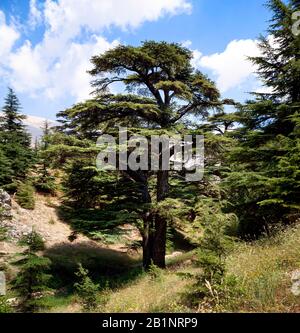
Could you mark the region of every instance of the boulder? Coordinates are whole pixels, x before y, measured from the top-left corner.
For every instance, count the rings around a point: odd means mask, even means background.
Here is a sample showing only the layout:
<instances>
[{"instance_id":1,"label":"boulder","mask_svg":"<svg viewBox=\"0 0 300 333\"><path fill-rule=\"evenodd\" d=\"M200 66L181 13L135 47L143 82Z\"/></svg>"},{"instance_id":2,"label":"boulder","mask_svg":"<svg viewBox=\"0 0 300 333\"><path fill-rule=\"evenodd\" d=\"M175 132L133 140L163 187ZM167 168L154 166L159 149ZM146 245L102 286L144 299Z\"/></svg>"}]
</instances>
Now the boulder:
<instances>
[{"instance_id":1,"label":"boulder","mask_svg":"<svg viewBox=\"0 0 300 333\"><path fill-rule=\"evenodd\" d=\"M291 291L295 296L300 296L300 270L296 270L291 273L291 280L292 284Z\"/></svg>"},{"instance_id":2,"label":"boulder","mask_svg":"<svg viewBox=\"0 0 300 333\"><path fill-rule=\"evenodd\" d=\"M10 195L6 192L4 190L0 189L0 220L11 219L12 217L12 203Z\"/></svg>"}]
</instances>

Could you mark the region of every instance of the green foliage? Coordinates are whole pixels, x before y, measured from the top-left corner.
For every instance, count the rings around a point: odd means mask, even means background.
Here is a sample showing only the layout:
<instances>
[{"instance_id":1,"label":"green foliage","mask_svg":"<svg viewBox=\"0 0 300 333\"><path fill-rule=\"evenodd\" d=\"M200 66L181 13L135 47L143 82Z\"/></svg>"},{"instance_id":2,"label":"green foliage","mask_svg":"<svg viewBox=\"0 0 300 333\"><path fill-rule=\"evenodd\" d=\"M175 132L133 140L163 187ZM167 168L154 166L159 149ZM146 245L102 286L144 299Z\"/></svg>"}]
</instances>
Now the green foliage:
<instances>
[{"instance_id":1,"label":"green foliage","mask_svg":"<svg viewBox=\"0 0 300 333\"><path fill-rule=\"evenodd\" d=\"M83 307L85 311L89 311L94 309L96 308L98 303L97 301L97 297L99 290L100 285L98 284L94 284L88 275L89 273L88 269L84 269L80 263L78 270L75 274L79 280L79 282L74 284L74 286L78 294L81 299Z\"/></svg>"},{"instance_id":2,"label":"green foliage","mask_svg":"<svg viewBox=\"0 0 300 333\"><path fill-rule=\"evenodd\" d=\"M43 293L49 290L48 286L51 275L47 273L50 269L51 261L47 258L41 257L37 255L37 252L42 251L45 246L41 236L34 231L33 231L28 235L24 236L20 241L20 246L26 246L26 248L20 255L21 259L13 263L19 267L19 272L12 282L12 287L21 299L21 307L24 312L33 312L38 309L44 307L43 300Z\"/></svg>"},{"instance_id":3,"label":"green foliage","mask_svg":"<svg viewBox=\"0 0 300 333\"><path fill-rule=\"evenodd\" d=\"M193 119L202 119L208 116L210 109L219 110L226 101L221 101L219 92L212 81L202 73L194 70L191 64L192 52L178 44L163 42L147 41L136 47L121 45L101 55L92 57L93 68L89 73L96 78L93 83L96 89L94 98L57 114L63 125L58 129L72 138L71 142L50 147L52 154L60 151L59 156L70 156L73 151L72 164L67 172L67 178L64 185L67 196L87 209L96 205L103 206L103 200L114 202L107 206L114 219L122 220L125 215L132 214L137 215L134 223L138 224L143 234L144 242L148 248L144 253L144 266L149 266L152 259L157 266L165 267L164 255L166 246L167 223L165 214L159 215L164 209L154 206L169 196L169 181L173 175L161 171L155 172L139 170L129 170L116 173L118 181L111 179L114 173L101 173L90 166L84 167L73 160L96 153L94 143L99 134L115 134L120 126L126 126L131 133L143 135L148 138L149 148L151 145L150 136L156 134L166 134L171 135L191 132L191 127L186 125L187 117L193 114ZM108 87L115 82L122 82L127 90L122 94L109 94ZM84 147L81 140L92 140ZM158 251L151 251L150 248L158 248ZM80 194L78 188L83 189Z\"/></svg>"},{"instance_id":4,"label":"green foliage","mask_svg":"<svg viewBox=\"0 0 300 333\"><path fill-rule=\"evenodd\" d=\"M201 275L200 281L208 281L213 284L219 284L221 281L225 273L225 262L226 256L232 244L232 240L231 237L226 235L226 230L229 220L227 216L219 211L214 214L210 213L203 215L206 219L201 221L204 228L203 236L200 241L200 245L198 257L198 262L204 271Z\"/></svg>"},{"instance_id":5,"label":"green foliage","mask_svg":"<svg viewBox=\"0 0 300 333\"><path fill-rule=\"evenodd\" d=\"M0 242L1 242L7 239L6 233L7 231L7 229L3 227L0 227ZM1 221L1 208L0 210L0 223Z\"/></svg>"},{"instance_id":6,"label":"green foliage","mask_svg":"<svg viewBox=\"0 0 300 333\"><path fill-rule=\"evenodd\" d=\"M201 223L202 233L199 243L199 247L197 251L196 262L200 269L200 273L192 276L197 280L187 297L188 301L194 305L207 307L211 308L215 311L224 306L232 306L239 296L240 297L242 292L239 281L233 276L226 273L226 259L233 247L233 238L227 234L228 228L236 221L236 217L230 214L224 214L221 209L221 205L217 202L207 199L202 199L196 206L197 217L195 223Z\"/></svg>"},{"instance_id":7,"label":"green foliage","mask_svg":"<svg viewBox=\"0 0 300 333\"><path fill-rule=\"evenodd\" d=\"M7 301L6 297L2 296L0 296L0 314L3 313L11 313L12 311L12 310Z\"/></svg>"},{"instance_id":8,"label":"green foliage","mask_svg":"<svg viewBox=\"0 0 300 333\"><path fill-rule=\"evenodd\" d=\"M37 175L34 179L34 186L37 191L41 193L53 195L55 195L56 191L57 191L57 186L55 181L55 177L51 175L49 169L43 165L37 165Z\"/></svg>"},{"instance_id":9,"label":"green foliage","mask_svg":"<svg viewBox=\"0 0 300 333\"><path fill-rule=\"evenodd\" d=\"M161 280L163 277L163 270L155 265L154 266L153 261L148 270L148 273L151 278L151 279L156 280Z\"/></svg>"},{"instance_id":10,"label":"green foliage","mask_svg":"<svg viewBox=\"0 0 300 333\"><path fill-rule=\"evenodd\" d=\"M33 157L33 153L30 147L30 137L25 128L22 122L25 118L20 112L20 102L12 89L10 89L6 98L4 106L2 110L3 114L0 118L0 186L6 186L12 183L14 179L23 179L25 178L29 168L32 164Z\"/></svg>"},{"instance_id":11,"label":"green foliage","mask_svg":"<svg viewBox=\"0 0 300 333\"><path fill-rule=\"evenodd\" d=\"M43 135L41 139L41 144L36 147L37 151L37 156L36 175L34 178L34 185L37 191L46 194L55 195L57 188L56 182L55 181L55 177L51 174L50 169L51 165L51 161L45 152L49 148L51 140L51 129L48 121L45 121L44 125L42 129L43 131Z\"/></svg>"},{"instance_id":12,"label":"green foliage","mask_svg":"<svg viewBox=\"0 0 300 333\"><path fill-rule=\"evenodd\" d=\"M32 185L28 182L27 183L23 183L19 182L18 185L18 187L16 195L16 200L17 202L21 207L25 209L32 210L35 208L35 204L34 189Z\"/></svg>"},{"instance_id":13,"label":"green foliage","mask_svg":"<svg viewBox=\"0 0 300 333\"><path fill-rule=\"evenodd\" d=\"M268 5L274 14L268 31L275 39L274 43L268 37L260 39L260 48L262 52L262 56L250 59L258 66L258 74L264 82L273 92L269 94L254 94L255 99L239 106L237 112L232 116L240 125L228 135L236 140L226 158L225 180L224 185L229 191L229 199L232 204L228 209L236 212L240 220L239 232L244 237L256 237L264 233L270 234L273 227L280 223L287 224L295 222L300 215L300 175L299 171L300 141L299 131L300 89L300 62L299 58L300 50L300 36L294 36L290 28L292 24L292 14L295 10L295 1L290 1L286 3L279 0L269 0Z\"/></svg>"},{"instance_id":14,"label":"green foliage","mask_svg":"<svg viewBox=\"0 0 300 333\"><path fill-rule=\"evenodd\" d=\"M41 235L34 231L33 231L27 235L25 235L20 239L19 244L20 246L24 246L28 248L27 252L31 252L35 253L41 251L42 251L45 249L45 245L44 241L41 236Z\"/></svg>"}]
</instances>

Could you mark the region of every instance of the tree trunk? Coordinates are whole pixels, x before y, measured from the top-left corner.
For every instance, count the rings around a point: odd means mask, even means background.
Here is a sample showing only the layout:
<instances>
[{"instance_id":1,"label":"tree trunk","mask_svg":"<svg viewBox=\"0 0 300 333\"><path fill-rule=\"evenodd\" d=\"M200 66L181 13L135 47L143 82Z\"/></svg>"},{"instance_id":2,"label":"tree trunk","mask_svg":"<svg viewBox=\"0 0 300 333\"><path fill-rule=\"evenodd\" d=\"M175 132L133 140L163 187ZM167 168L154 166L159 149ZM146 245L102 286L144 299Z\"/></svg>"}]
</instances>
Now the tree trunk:
<instances>
[{"instance_id":1,"label":"tree trunk","mask_svg":"<svg viewBox=\"0 0 300 333\"><path fill-rule=\"evenodd\" d=\"M161 217L157 211L153 210L152 212L147 212L144 216L143 248L143 264L145 269L149 268L151 264L153 264L161 268L166 268L165 260L166 248L166 243L167 223L165 219ZM169 188L168 181L169 171L159 171L157 177L157 202L162 201L166 196Z\"/></svg>"},{"instance_id":2,"label":"tree trunk","mask_svg":"<svg viewBox=\"0 0 300 333\"><path fill-rule=\"evenodd\" d=\"M143 266L146 270L147 269L149 268L153 261L153 253L154 243L153 222L153 216L151 212L147 212L144 217L144 221L143 240Z\"/></svg>"},{"instance_id":3,"label":"tree trunk","mask_svg":"<svg viewBox=\"0 0 300 333\"><path fill-rule=\"evenodd\" d=\"M155 214L155 230L154 237L153 258L153 264L161 268L165 268L166 266L165 260L166 250L166 245L167 223L164 217L163 219L159 214Z\"/></svg>"},{"instance_id":4,"label":"tree trunk","mask_svg":"<svg viewBox=\"0 0 300 333\"><path fill-rule=\"evenodd\" d=\"M165 199L166 196L169 190L169 182L168 184L169 178L169 171L158 171L157 178L157 201L159 202Z\"/></svg>"},{"instance_id":5,"label":"tree trunk","mask_svg":"<svg viewBox=\"0 0 300 333\"><path fill-rule=\"evenodd\" d=\"M153 213L148 212L144 218L143 246L143 265L146 270L153 264L161 268L165 268L166 266L165 262L166 248L166 242L167 224L165 219L160 216L157 212Z\"/></svg>"}]
</instances>

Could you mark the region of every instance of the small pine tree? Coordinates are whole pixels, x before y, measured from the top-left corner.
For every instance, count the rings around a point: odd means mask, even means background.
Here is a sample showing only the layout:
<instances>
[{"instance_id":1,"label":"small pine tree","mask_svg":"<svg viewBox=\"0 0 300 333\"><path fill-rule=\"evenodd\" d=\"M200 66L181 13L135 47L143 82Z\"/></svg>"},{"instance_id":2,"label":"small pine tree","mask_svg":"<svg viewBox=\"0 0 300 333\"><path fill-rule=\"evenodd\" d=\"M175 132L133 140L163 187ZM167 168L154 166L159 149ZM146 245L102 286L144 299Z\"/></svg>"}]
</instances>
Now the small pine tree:
<instances>
[{"instance_id":1,"label":"small pine tree","mask_svg":"<svg viewBox=\"0 0 300 333\"><path fill-rule=\"evenodd\" d=\"M78 271L75 273L79 280L79 282L74 284L74 286L78 294L81 299L83 307L85 311L89 311L95 309L97 306L97 294L99 291L99 285L94 283L88 275L89 271L86 269L80 264L79 263Z\"/></svg>"},{"instance_id":2,"label":"small pine tree","mask_svg":"<svg viewBox=\"0 0 300 333\"><path fill-rule=\"evenodd\" d=\"M27 182L28 183L19 183L16 195L16 200L17 202L22 208L30 210L33 210L35 207L34 189L31 184Z\"/></svg>"},{"instance_id":3,"label":"small pine tree","mask_svg":"<svg viewBox=\"0 0 300 333\"><path fill-rule=\"evenodd\" d=\"M236 217L232 214L224 214L221 209L221 205L215 201L202 199L196 207L197 219L201 221L201 225L203 229L203 233L200 241L199 248L197 253L196 262L201 271L194 276L196 281L192 288L191 292L187 296L189 302L198 306L202 304L209 305L215 309L222 307L222 305L228 302L232 305L241 294L242 292L238 286L238 282L235 276L228 275L226 271L226 258L232 247L233 238L227 234L236 222Z\"/></svg>"},{"instance_id":4,"label":"small pine tree","mask_svg":"<svg viewBox=\"0 0 300 333\"><path fill-rule=\"evenodd\" d=\"M21 105L19 100L14 91L10 88L8 88L8 93L6 98L5 99L5 104L2 110L4 114L4 123L2 126L2 130L9 132L23 132L24 130L24 126L22 122L26 117L24 115L20 114Z\"/></svg>"},{"instance_id":5,"label":"small pine tree","mask_svg":"<svg viewBox=\"0 0 300 333\"><path fill-rule=\"evenodd\" d=\"M44 242L40 235L33 230L30 234L25 236L20 240L19 245L27 247L25 251L20 254L22 258L14 264L20 267L18 274L12 282L13 289L16 290L21 300L21 309L27 312L33 312L37 309L45 306L42 296L39 299L37 294L41 295L42 292L49 290L48 285L51 275L47 274L51 264L51 262L48 258L40 257L37 253L44 250L45 246Z\"/></svg>"},{"instance_id":6,"label":"small pine tree","mask_svg":"<svg viewBox=\"0 0 300 333\"><path fill-rule=\"evenodd\" d=\"M41 141L41 143L36 145L37 146L36 150L38 154L36 154L38 162L36 167L37 169L37 175L34 184L35 187L39 192L47 194L55 195L57 187L55 181L55 177L52 176L50 172L50 161L49 157L45 153L50 145L50 139L51 130L49 122L45 121L42 128L43 134Z\"/></svg>"}]
</instances>

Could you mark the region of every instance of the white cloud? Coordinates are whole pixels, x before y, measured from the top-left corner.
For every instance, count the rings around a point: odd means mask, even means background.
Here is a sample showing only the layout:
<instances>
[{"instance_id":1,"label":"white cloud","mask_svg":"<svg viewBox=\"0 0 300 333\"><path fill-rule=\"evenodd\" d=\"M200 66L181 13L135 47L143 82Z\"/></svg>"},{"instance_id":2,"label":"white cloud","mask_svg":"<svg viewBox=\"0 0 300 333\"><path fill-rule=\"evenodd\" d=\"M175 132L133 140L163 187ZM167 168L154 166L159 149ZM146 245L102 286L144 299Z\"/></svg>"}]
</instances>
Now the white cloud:
<instances>
[{"instance_id":1,"label":"white cloud","mask_svg":"<svg viewBox=\"0 0 300 333\"><path fill-rule=\"evenodd\" d=\"M66 96L71 96L77 101L88 97L90 92L90 77L86 72L90 65L89 61L92 55L102 53L118 44L118 40L109 41L102 37L103 30L114 26L123 29L134 29L147 21L154 21L164 16L190 12L191 8L190 0L75 0L46 0L42 9L37 7L37 1L31 0L28 25L31 29L43 21L45 28L43 39L36 45L27 40L16 50L12 51L12 47L20 35L14 28L6 25L4 13L0 12L0 52L7 54L5 70L11 85L19 92L28 93L31 97L38 96L43 96L50 99L55 99ZM87 33L84 40L80 42L83 31ZM4 70L0 59L0 72Z\"/></svg>"},{"instance_id":2,"label":"white cloud","mask_svg":"<svg viewBox=\"0 0 300 333\"><path fill-rule=\"evenodd\" d=\"M117 45L119 41L114 41L110 43L102 37L94 36L91 42L83 44L75 43L71 43L66 51L55 64L47 76L49 80L45 94L49 99L60 97L67 91L71 96L75 97L77 102L88 98L91 91L90 82L91 78L87 71L91 66L89 61L92 55L99 53L103 53L110 48Z\"/></svg>"},{"instance_id":3,"label":"white cloud","mask_svg":"<svg viewBox=\"0 0 300 333\"><path fill-rule=\"evenodd\" d=\"M7 25L6 20L4 13L0 10L0 62L4 63L6 60L6 58L9 54L16 41L19 39L20 35L17 30L13 26L9 25Z\"/></svg>"},{"instance_id":4,"label":"white cloud","mask_svg":"<svg viewBox=\"0 0 300 333\"><path fill-rule=\"evenodd\" d=\"M37 4L37 0L30 0L30 7L29 20L29 24L31 28L34 28L42 23L43 15L41 11L39 9Z\"/></svg>"},{"instance_id":5,"label":"white cloud","mask_svg":"<svg viewBox=\"0 0 300 333\"><path fill-rule=\"evenodd\" d=\"M222 53L218 53L206 56L203 56L198 50L194 51L194 66L198 68L205 68L211 70L216 77L216 83L221 92L225 92L243 83L252 76L256 69L252 62L246 57L260 56L260 52L256 40L246 39L248 40L234 40L230 42Z\"/></svg>"},{"instance_id":6,"label":"white cloud","mask_svg":"<svg viewBox=\"0 0 300 333\"><path fill-rule=\"evenodd\" d=\"M99 0L95 1L85 0L58 0L58 2L51 0L46 0L45 13L46 20L50 27L51 32L60 34L61 28L67 29L67 33L76 35L79 31L81 27L85 27L91 31L95 32L107 27L116 26L123 29L136 28L146 21L154 21L167 14L174 15L185 12L190 12L192 7L188 0L120 0Z\"/></svg>"}]
</instances>

